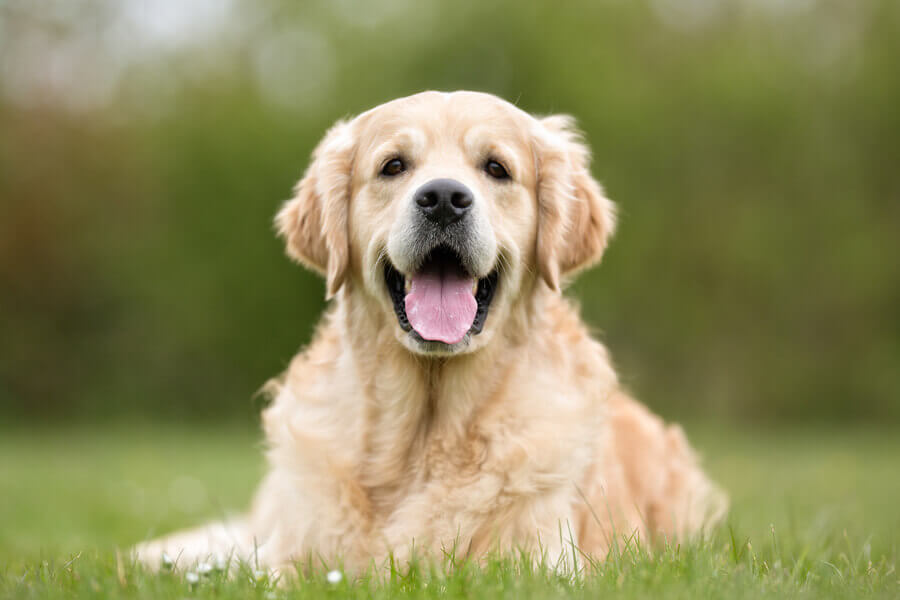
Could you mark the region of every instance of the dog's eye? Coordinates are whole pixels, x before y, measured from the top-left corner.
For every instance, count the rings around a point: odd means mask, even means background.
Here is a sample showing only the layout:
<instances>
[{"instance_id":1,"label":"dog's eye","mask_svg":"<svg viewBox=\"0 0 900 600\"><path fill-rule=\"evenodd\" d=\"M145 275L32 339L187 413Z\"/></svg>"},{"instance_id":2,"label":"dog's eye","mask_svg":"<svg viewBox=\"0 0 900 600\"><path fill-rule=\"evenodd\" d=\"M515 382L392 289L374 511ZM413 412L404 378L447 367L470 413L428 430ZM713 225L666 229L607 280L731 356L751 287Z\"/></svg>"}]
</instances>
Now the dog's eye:
<instances>
[{"instance_id":1,"label":"dog's eye","mask_svg":"<svg viewBox=\"0 0 900 600\"><path fill-rule=\"evenodd\" d=\"M489 160L485 165L485 170L487 174L496 179L509 179L510 177L504 166L495 160Z\"/></svg>"},{"instance_id":2,"label":"dog's eye","mask_svg":"<svg viewBox=\"0 0 900 600\"><path fill-rule=\"evenodd\" d=\"M399 158L394 158L390 160L382 167L381 174L385 176L395 176L405 171L406 167L405 163Z\"/></svg>"}]
</instances>

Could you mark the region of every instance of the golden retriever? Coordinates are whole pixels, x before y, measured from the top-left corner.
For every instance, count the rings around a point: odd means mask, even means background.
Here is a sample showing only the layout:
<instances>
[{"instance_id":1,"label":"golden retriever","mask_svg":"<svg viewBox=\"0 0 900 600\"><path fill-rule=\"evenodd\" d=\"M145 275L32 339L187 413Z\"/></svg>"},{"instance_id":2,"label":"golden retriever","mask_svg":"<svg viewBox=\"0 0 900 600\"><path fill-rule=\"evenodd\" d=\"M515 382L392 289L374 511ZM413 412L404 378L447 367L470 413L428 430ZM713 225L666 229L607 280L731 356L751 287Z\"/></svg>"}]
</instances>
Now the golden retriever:
<instances>
[{"instance_id":1,"label":"golden retriever","mask_svg":"<svg viewBox=\"0 0 900 600\"><path fill-rule=\"evenodd\" d=\"M679 427L667 425L622 391L604 345L592 338L574 306L560 293L563 282L598 261L615 227L615 208L589 172L589 152L567 115L536 118L491 94L426 92L389 102L333 127L316 149L309 169L275 219L290 256L324 276L331 305L309 347L296 356L283 376L270 384L272 402L262 415L270 467L247 516L147 543L135 549L140 560L155 566L164 552L183 563L231 555L279 569L312 556L356 570L417 554L435 556L453 546L458 556L479 557L492 550L524 549L553 568L574 568L572 547L601 558L617 540L688 539L719 520L726 510L725 496L706 477Z\"/></svg>"}]
</instances>

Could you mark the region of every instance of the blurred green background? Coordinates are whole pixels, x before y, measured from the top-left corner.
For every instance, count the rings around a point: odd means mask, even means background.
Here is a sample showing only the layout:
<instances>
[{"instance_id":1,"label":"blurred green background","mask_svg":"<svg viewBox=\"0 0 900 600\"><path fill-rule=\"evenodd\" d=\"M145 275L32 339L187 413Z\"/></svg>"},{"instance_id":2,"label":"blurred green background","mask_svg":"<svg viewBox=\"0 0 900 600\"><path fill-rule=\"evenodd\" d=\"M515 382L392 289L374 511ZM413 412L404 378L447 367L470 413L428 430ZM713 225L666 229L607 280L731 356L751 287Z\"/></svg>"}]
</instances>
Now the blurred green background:
<instances>
[{"instance_id":1,"label":"blurred green background","mask_svg":"<svg viewBox=\"0 0 900 600\"><path fill-rule=\"evenodd\" d=\"M109 419L251 421L260 406L252 394L306 342L324 305L322 282L286 260L270 219L304 169L311 149L332 121L421 89L472 89L496 93L530 112L575 114L595 153L594 172L621 207L620 230L601 267L585 275L570 291L610 348L626 384L655 409L670 417L759 422L860 421L900 423L900 9L897 0L624 0L541 2L286 1L202 0L0 1L0 420L11 422L77 422Z\"/></svg>"}]
</instances>

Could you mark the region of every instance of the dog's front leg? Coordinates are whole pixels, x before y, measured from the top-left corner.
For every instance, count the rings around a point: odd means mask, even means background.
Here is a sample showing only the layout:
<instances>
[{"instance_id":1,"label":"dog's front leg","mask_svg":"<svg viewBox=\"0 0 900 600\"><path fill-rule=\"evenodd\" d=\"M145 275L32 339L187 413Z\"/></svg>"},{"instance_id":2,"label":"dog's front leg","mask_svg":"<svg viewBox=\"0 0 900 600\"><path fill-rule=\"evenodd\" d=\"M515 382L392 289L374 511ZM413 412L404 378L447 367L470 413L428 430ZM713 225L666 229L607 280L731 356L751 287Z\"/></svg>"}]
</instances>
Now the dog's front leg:
<instances>
[{"instance_id":1,"label":"dog's front leg","mask_svg":"<svg viewBox=\"0 0 900 600\"><path fill-rule=\"evenodd\" d=\"M580 566L577 534L570 496L561 489L553 492L525 493L504 488L504 478L484 475L466 485L452 486L434 485L408 500L395 513L384 531L384 545L395 561L401 564L419 556L430 559L451 556L458 558L482 557L493 552L524 552L530 555L535 565L564 573L575 572Z\"/></svg>"}]
</instances>

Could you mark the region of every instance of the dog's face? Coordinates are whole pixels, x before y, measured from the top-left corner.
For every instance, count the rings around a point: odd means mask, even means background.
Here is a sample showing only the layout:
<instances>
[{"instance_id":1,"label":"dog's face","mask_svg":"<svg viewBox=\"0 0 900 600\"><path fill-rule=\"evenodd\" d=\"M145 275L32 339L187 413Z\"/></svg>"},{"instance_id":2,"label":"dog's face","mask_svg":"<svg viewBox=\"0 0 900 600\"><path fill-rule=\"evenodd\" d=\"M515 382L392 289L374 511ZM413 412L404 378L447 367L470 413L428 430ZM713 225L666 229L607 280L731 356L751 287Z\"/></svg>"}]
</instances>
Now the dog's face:
<instances>
[{"instance_id":1,"label":"dog's face","mask_svg":"<svg viewBox=\"0 0 900 600\"><path fill-rule=\"evenodd\" d=\"M536 119L492 95L468 92L445 93L427 92L384 104L332 129L315 151L313 161L295 193L275 220L288 245L288 254L326 275L329 296L336 294L349 279L348 293L362 293L389 316L396 339L413 352L430 355L448 355L473 351L487 344L508 322L515 306L527 301L541 281L558 291L559 279L598 260L614 225L613 206L588 172L588 152L575 135L568 117Z\"/></svg>"}]
</instances>

